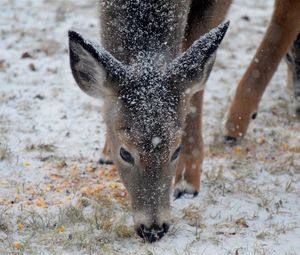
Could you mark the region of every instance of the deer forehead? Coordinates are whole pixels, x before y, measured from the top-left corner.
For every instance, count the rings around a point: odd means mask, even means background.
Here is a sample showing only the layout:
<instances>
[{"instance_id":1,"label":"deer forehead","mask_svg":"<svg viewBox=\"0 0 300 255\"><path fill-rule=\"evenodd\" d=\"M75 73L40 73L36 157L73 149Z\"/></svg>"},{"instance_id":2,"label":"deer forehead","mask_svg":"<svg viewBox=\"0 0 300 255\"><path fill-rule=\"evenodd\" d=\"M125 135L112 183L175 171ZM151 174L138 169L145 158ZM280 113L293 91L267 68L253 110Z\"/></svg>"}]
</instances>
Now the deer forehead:
<instances>
[{"instance_id":1,"label":"deer forehead","mask_svg":"<svg viewBox=\"0 0 300 255\"><path fill-rule=\"evenodd\" d=\"M121 121L119 122L120 128L118 132L119 140L122 145L126 147L129 151L137 153L141 157L150 159L151 158L156 160L164 156L169 156L171 150L176 144L181 133L181 123L172 109L172 114L164 109L160 111L157 109L153 109L146 108L145 112L138 108L132 107L120 116Z\"/></svg>"},{"instance_id":2,"label":"deer forehead","mask_svg":"<svg viewBox=\"0 0 300 255\"><path fill-rule=\"evenodd\" d=\"M131 107L123 117L124 118L122 132L119 133L123 136L122 141L133 145L141 152L147 153L151 153L159 151L161 152L169 149L174 143L180 133L181 127L180 121L177 115L174 110L170 108L166 109L160 108L162 109L143 107L142 108L136 107Z\"/></svg>"},{"instance_id":3,"label":"deer forehead","mask_svg":"<svg viewBox=\"0 0 300 255\"><path fill-rule=\"evenodd\" d=\"M163 72L156 63L145 61L145 62L131 66L129 74L120 85L119 97L118 98L120 102L120 111L124 116L127 123L127 129L131 129L134 133L140 133L139 136L145 138L150 139L154 136L169 137L172 130L178 126L178 116L177 112L179 105L181 96L179 91L173 88L171 84L164 78L164 74Z\"/></svg>"}]
</instances>

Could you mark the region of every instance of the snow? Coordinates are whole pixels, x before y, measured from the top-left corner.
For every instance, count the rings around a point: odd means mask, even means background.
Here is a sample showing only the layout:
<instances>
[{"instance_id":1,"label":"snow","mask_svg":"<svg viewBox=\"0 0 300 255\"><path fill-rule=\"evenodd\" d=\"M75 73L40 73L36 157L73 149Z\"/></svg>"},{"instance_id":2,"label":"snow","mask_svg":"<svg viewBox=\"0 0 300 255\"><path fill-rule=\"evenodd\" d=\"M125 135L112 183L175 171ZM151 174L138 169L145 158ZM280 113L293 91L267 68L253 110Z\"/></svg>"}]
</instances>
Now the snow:
<instances>
[{"instance_id":1,"label":"snow","mask_svg":"<svg viewBox=\"0 0 300 255\"><path fill-rule=\"evenodd\" d=\"M161 138L159 137L153 137L152 139L152 143L154 147L154 148L161 143Z\"/></svg>"},{"instance_id":2,"label":"snow","mask_svg":"<svg viewBox=\"0 0 300 255\"><path fill-rule=\"evenodd\" d=\"M169 232L161 241L153 244L144 243L135 235L119 237L108 228L97 229L96 224L89 215L100 214L100 220L111 215L114 223L122 222L131 229L132 223L130 210L115 201L112 205L88 192L102 192L102 185L106 185L103 190L118 196L124 191L115 171L107 167L96 165L104 142L105 128L100 111L102 103L83 94L75 84L69 66L67 30L73 29L95 42L99 38L98 20L95 1L90 0L83 3L77 0L58 2L27 0L15 1L3 0L0 27L0 159L5 154L4 159L0 161L0 254L16 253L35 254L220 254L300 254L300 202L300 125L294 114L292 91L286 87L286 63L281 64L261 102L256 120L252 122L245 139L239 147L233 148L223 145L222 140L223 121L236 86L263 36L272 11L273 0L259 1L235 0L228 15L231 25L219 51L216 62L206 87L204 108L203 127L206 155L203 167L201 190L197 198L188 197L172 201L173 223ZM60 218L64 209L75 206L76 220ZM63 225L66 230L61 234L54 223ZM31 57L21 58L26 51ZM30 69L29 64L34 64L36 71ZM23 246L19 249L15 242L20 242ZM24 222L24 230L17 226ZM100 205L97 210L92 206L97 206L96 200Z\"/></svg>"}]
</instances>

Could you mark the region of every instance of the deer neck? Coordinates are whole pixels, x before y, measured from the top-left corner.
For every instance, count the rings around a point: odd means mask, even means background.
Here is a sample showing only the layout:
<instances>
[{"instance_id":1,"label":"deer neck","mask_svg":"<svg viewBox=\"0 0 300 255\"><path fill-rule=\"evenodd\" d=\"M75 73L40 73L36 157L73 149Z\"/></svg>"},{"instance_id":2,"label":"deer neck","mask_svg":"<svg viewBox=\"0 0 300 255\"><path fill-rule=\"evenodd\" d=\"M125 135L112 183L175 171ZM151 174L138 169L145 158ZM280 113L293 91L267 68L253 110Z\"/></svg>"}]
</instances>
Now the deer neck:
<instances>
[{"instance_id":1,"label":"deer neck","mask_svg":"<svg viewBox=\"0 0 300 255\"><path fill-rule=\"evenodd\" d=\"M144 56L149 57L164 59L168 61L175 58L180 52L182 47L182 39L184 35L184 31L188 13L190 0L177 1L173 0L108 0L101 0L100 6L101 28L101 38L103 46L115 57L123 63L130 64L140 62Z\"/></svg>"}]
</instances>

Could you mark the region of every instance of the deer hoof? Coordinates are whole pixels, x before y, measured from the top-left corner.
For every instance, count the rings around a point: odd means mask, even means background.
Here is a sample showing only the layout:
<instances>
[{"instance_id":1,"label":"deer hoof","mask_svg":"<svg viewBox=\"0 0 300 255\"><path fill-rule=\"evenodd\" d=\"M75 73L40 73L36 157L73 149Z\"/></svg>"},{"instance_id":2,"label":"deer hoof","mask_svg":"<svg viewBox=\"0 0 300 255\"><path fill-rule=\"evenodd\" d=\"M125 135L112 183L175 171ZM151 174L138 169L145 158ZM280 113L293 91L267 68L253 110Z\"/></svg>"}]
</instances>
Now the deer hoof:
<instances>
[{"instance_id":1,"label":"deer hoof","mask_svg":"<svg viewBox=\"0 0 300 255\"><path fill-rule=\"evenodd\" d=\"M195 191L192 193L188 192L190 191L184 190L175 189L174 194L174 198L177 199L178 199L186 195L192 195L193 198L197 196L198 196L199 192Z\"/></svg>"},{"instance_id":2,"label":"deer hoof","mask_svg":"<svg viewBox=\"0 0 300 255\"><path fill-rule=\"evenodd\" d=\"M238 144L238 140L237 138L232 136L226 136L228 135L224 136L224 143L228 145L234 146Z\"/></svg>"},{"instance_id":3,"label":"deer hoof","mask_svg":"<svg viewBox=\"0 0 300 255\"><path fill-rule=\"evenodd\" d=\"M178 184L175 187L174 194L174 198L177 199L182 197L186 195L192 195L193 198L197 196L199 193L192 185L183 180Z\"/></svg>"}]
</instances>

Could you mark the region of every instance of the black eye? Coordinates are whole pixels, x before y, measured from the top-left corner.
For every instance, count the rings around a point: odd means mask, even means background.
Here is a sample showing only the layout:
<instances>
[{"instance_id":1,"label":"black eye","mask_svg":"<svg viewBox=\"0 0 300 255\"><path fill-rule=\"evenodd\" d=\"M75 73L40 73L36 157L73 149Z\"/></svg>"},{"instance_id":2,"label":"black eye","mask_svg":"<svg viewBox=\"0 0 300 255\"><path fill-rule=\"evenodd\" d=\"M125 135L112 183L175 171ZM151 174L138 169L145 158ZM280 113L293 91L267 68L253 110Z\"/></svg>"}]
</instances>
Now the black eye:
<instances>
[{"instance_id":1,"label":"black eye","mask_svg":"<svg viewBox=\"0 0 300 255\"><path fill-rule=\"evenodd\" d=\"M182 145L180 145L175 151L172 156L171 159L171 161L173 161L177 159L181 151L182 147Z\"/></svg>"},{"instance_id":2,"label":"black eye","mask_svg":"<svg viewBox=\"0 0 300 255\"><path fill-rule=\"evenodd\" d=\"M130 153L123 148L121 147L120 151L120 155L121 157L124 161L133 165L134 164L134 160Z\"/></svg>"}]
</instances>

